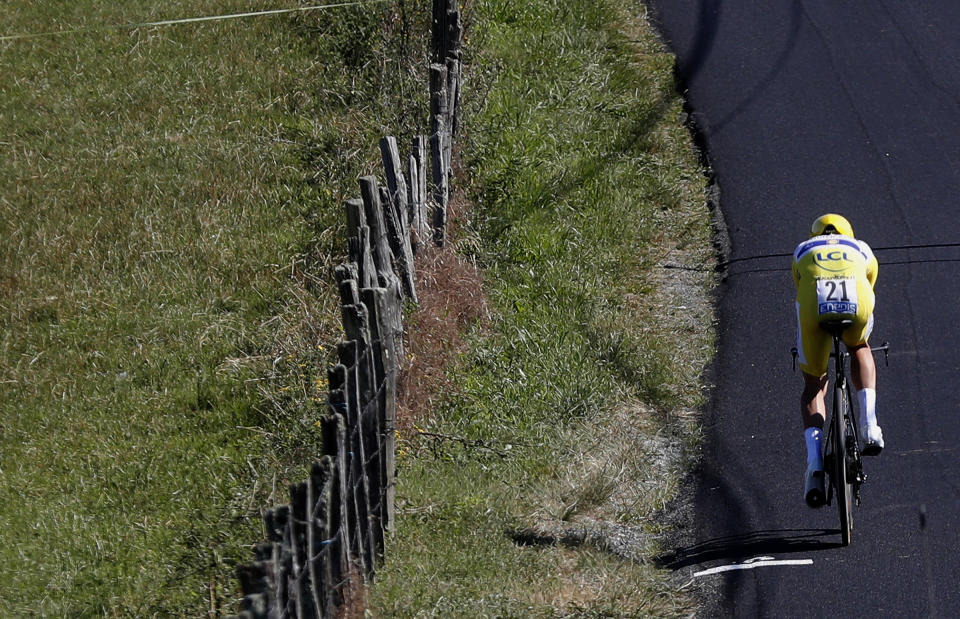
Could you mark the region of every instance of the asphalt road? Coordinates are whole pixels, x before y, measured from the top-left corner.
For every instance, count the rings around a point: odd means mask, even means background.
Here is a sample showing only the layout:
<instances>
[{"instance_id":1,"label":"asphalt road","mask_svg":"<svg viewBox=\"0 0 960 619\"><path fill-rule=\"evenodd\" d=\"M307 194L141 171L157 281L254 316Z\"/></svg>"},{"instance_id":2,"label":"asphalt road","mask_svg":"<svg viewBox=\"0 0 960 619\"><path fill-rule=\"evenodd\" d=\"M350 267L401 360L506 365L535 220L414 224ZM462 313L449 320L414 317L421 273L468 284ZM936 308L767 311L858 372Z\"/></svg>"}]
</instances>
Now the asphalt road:
<instances>
[{"instance_id":1,"label":"asphalt road","mask_svg":"<svg viewBox=\"0 0 960 619\"><path fill-rule=\"evenodd\" d=\"M960 246L957 203L960 199L960 3L955 0L766 0L650 0L656 23L677 57L677 73L703 137L720 190L720 204L731 238L731 261L720 294L719 350L714 369L715 389L706 414L707 438L697 497L696 543L675 549L667 564L691 575L716 568L729 570L695 576L718 584L722 594L716 614L743 616L960 616L960 388ZM796 335L789 256L815 217L830 210L847 215L859 237L874 247L880 263L873 343L888 340L893 348L888 368L878 364L878 414L887 445L881 457L866 460L867 476L850 547L841 548L836 507L811 510L801 501L805 456L799 412L800 375L792 372L789 352Z\"/></svg>"}]
</instances>

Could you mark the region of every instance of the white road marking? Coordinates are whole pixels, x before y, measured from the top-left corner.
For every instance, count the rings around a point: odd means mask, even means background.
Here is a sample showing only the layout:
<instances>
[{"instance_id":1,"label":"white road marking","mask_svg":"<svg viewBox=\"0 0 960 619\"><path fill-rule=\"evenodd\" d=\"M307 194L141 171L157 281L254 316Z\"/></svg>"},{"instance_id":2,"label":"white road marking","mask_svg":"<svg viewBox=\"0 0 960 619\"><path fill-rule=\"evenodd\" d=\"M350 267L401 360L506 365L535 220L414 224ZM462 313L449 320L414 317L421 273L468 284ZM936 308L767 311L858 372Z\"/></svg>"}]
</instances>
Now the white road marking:
<instances>
[{"instance_id":1,"label":"white road marking","mask_svg":"<svg viewBox=\"0 0 960 619\"><path fill-rule=\"evenodd\" d=\"M746 560L741 563L715 567L709 569L694 573L692 577L697 577L711 575L729 571L754 569L758 567L775 566L788 566L811 565L814 561L810 559L777 560L773 557L765 556L753 558Z\"/></svg>"}]
</instances>

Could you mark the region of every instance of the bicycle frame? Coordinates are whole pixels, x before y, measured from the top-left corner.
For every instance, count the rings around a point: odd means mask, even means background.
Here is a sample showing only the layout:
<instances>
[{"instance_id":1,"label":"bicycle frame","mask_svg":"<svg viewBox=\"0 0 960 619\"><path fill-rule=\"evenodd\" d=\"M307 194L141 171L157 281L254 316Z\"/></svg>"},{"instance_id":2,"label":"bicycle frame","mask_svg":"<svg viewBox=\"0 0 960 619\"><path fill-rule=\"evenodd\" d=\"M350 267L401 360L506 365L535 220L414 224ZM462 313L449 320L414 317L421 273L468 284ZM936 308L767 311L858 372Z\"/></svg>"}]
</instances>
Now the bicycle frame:
<instances>
[{"instance_id":1,"label":"bicycle frame","mask_svg":"<svg viewBox=\"0 0 960 619\"><path fill-rule=\"evenodd\" d=\"M833 399L826 439L827 450L832 457L824 456L825 467L830 483L827 492L827 504L831 503L835 489L840 522L842 545L847 546L851 541L853 526L853 503L860 504L860 486L867 479L863 472L852 397L846 373L846 360L850 355L841 348L841 332L847 325L835 322L827 327L833 338L833 357L835 361Z\"/></svg>"}]
</instances>

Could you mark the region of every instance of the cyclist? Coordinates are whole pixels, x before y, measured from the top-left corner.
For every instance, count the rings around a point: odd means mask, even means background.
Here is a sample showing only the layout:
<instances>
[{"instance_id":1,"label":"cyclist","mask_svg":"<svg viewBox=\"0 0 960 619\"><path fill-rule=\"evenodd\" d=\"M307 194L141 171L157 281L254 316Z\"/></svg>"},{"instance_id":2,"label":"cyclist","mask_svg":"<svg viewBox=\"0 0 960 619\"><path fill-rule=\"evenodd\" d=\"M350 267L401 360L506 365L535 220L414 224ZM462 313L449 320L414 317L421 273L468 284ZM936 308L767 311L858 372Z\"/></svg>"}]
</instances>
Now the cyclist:
<instances>
[{"instance_id":1,"label":"cyclist","mask_svg":"<svg viewBox=\"0 0 960 619\"><path fill-rule=\"evenodd\" d=\"M843 340L851 355L851 377L858 396L860 416L859 421L863 455L879 455L884 445L882 432L876 417L876 370L872 353L867 341L873 327L874 287L879 266L870 247L864 242L854 238L852 226L843 216L830 213L817 218L812 224L810 238L799 245L793 255L792 274L797 293L796 306L798 329L798 359L804 382L801 400L801 411L807 455L807 468L804 480L804 497L809 506L818 507L825 503L822 438L825 415L825 398L828 388L827 369L832 341L830 335L818 325L821 319L851 319L854 323L843 333Z\"/></svg>"}]
</instances>

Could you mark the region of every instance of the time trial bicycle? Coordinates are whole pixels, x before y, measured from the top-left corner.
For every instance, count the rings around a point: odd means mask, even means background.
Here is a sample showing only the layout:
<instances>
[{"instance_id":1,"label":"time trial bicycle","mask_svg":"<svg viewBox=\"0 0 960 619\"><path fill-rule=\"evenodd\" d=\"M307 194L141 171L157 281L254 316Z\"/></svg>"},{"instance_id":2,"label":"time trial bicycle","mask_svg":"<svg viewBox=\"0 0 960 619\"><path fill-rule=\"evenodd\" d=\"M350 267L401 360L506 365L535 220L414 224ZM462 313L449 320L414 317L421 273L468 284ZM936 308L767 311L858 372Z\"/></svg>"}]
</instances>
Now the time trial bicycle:
<instances>
[{"instance_id":1,"label":"time trial bicycle","mask_svg":"<svg viewBox=\"0 0 960 619\"><path fill-rule=\"evenodd\" d=\"M850 545L853 527L853 504L860 505L860 488L867 478L863 470L858 427L852 393L847 376L846 361L850 354L842 348L842 333L853 324L851 320L827 320L820 323L821 327L831 335L833 343L833 351L830 356L834 359L833 391L832 406L829 412L829 419L825 426L827 430L825 444L824 469L829 479L829 484L826 495L826 503L830 505L835 490L839 514L842 546ZM883 352L888 366L889 343L885 342L880 346L871 349L874 353ZM797 349L793 347L794 369L796 369Z\"/></svg>"}]
</instances>

